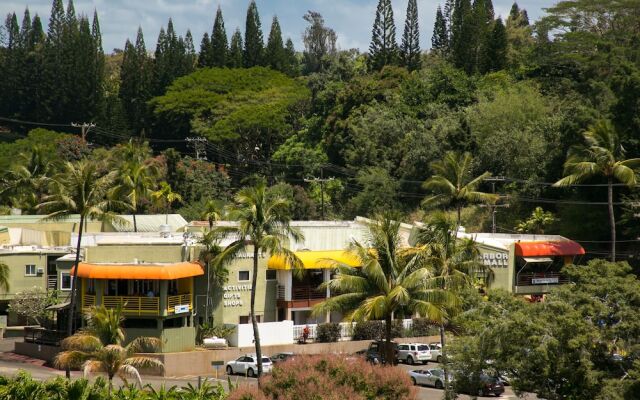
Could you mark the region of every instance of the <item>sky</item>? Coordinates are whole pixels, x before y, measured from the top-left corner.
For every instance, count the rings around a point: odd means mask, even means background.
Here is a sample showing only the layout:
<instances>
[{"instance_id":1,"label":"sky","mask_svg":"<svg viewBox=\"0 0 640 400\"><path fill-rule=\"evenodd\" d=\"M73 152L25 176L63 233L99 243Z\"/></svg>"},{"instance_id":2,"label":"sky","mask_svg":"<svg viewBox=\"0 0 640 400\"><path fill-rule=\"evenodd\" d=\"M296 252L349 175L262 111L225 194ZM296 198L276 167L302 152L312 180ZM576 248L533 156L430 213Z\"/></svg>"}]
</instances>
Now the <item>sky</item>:
<instances>
[{"instance_id":1,"label":"sky","mask_svg":"<svg viewBox=\"0 0 640 400\"><path fill-rule=\"evenodd\" d=\"M103 47L107 53L116 48L123 48L127 37L134 41L138 26L142 27L148 51L154 49L160 27L165 26L171 16L178 34L183 35L190 29L197 50L204 32L211 32L217 7L221 6L228 35L238 27L243 30L248 0L74 0L76 13L92 16L94 9L98 12L103 38ZM377 0L256 0L266 41L273 16L278 15L284 38L290 37L298 50L302 50L302 34L306 26L302 16L309 10L321 12L327 25L337 32L339 49L359 48L362 52L368 49ZM0 16L16 11L21 22L24 9L28 6L32 15L37 12L45 25L49 18L52 0L0 0ZM429 49L435 14L438 4L443 4L445 0L418 0L421 48ZM527 10L530 20L534 21L544 15L544 8L553 5L558 0L519 0L518 4ZM408 0L392 0L397 30L397 40L401 40ZM514 0L493 0L496 15L507 17Z\"/></svg>"}]
</instances>

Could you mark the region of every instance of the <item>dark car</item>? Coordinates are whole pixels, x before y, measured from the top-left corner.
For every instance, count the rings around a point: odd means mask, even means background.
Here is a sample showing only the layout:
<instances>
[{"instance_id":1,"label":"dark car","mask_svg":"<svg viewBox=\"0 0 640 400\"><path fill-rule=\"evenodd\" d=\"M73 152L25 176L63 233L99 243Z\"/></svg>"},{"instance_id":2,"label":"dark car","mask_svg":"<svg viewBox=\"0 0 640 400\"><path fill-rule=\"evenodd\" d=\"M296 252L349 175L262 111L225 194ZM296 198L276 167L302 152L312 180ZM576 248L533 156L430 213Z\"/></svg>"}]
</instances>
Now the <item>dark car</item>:
<instances>
[{"instance_id":1,"label":"dark car","mask_svg":"<svg viewBox=\"0 0 640 400\"><path fill-rule=\"evenodd\" d=\"M498 378L487 375L480 375L480 380L481 386L478 390L478 396L485 396L492 395L499 396L504 393L505 390L503 382Z\"/></svg>"},{"instance_id":2,"label":"dark car","mask_svg":"<svg viewBox=\"0 0 640 400\"><path fill-rule=\"evenodd\" d=\"M385 349L386 341L375 341L370 343L369 347L366 352L366 360L374 364L386 364L387 362L385 353ZM389 363L397 364L398 343L394 342L390 342L393 348L393 356Z\"/></svg>"},{"instance_id":3,"label":"dark car","mask_svg":"<svg viewBox=\"0 0 640 400\"><path fill-rule=\"evenodd\" d=\"M273 363L280 363L293 358L294 354L295 353L289 352L282 352L271 356L270 358Z\"/></svg>"}]
</instances>

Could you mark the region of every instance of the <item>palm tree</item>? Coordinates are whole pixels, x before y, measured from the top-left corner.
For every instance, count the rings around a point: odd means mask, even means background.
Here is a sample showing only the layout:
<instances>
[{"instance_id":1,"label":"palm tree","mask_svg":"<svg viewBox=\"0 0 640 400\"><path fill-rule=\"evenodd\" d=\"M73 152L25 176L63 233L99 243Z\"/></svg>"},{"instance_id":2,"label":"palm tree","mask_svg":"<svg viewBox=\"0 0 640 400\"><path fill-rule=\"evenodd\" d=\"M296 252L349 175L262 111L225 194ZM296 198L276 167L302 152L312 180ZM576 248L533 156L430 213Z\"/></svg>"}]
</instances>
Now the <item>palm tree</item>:
<instances>
[{"instance_id":1,"label":"palm tree","mask_svg":"<svg viewBox=\"0 0 640 400\"><path fill-rule=\"evenodd\" d=\"M615 218L613 206L613 188L614 180L628 186L633 186L637 184L636 170L640 167L640 158L625 159L625 150L613 125L609 120L600 120L588 128L583 134L585 143L570 148L564 167L564 177L553 185L557 187L570 186L596 176L606 177L607 183L607 196L611 238L611 261L615 263L616 255L616 237Z\"/></svg>"},{"instance_id":2,"label":"palm tree","mask_svg":"<svg viewBox=\"0 0 640 400\"><path fill-rule=\"evenodd\" d=\"M302 234L290 226L289 208L290 204L288 200L278 196L271 196L264 182L260 182L256 186L243 188L235 195L235 203L229 207L229 215L230 219L238 222L237 226L229 227L219 227L215 230L223 237L232 238L233 242L226 246L216 261L221 264L226 264L252 250L253 256L253 270L251 292L250 307L258 366L258 375L262 375L262 357L260 339L255 311L255 301L259 256L267 252L274 255L283 257L288 264L297 269L302 267L302 263L294 253L286 247L290 237L296 240L303 240Z\"/></svg>"},{"instance_id":3,"label":"palm tree","mask_svg":"<svg viewBox=\"0 0 640 400\"><path fill-rule=\"evenodd\" d=\"M0 262L0 289L4 289L5 292L8 292L10 289L10 270L7 264L3 262Z\"/></svg>"},{"instance_id":4,"label":"palm tree","mask_svg":"<svg viewBox=\"0 0 640 400\"><path fill-rule=\"evenodd\" d=\"M18 156L18 162L9 169L0 184L0 194L8 198L13 207L29 210L36 206L41 198L43 190L51 173L54 168L54 163L49 157L45 149L40 146L34 146L29 153L20 153Z\"/></svg>"},{"instance_id":5,"label":"palm tree","mask_svg":"<svg viewBox=\"0 0 640 400\"><path fill-rule=\"evenodd\" d=\"M209 229L212 230L214 223L220 220L224 217L225 213L225 206L223 201L219 200L208 200L205 205L205 209L201 217L209 222Z\"/></svg>"},{"instance_id":6,"label":"palm tree","mask_svg":"<svg viewBox=\"0 0 640 400\"><path fill-rule=\"evenodd\" d=\"M134 232L137 232L137 226L136 215L143 200L149 198L155 185L155 179L157 172L155 165L147 163L134 161L130 161L121 165L121 168L118 173L117 183L113 195L117 198L126 198L130 204L133 217Z\"/></svg>"},{"instance_id":7,"label":"palm tree","mask_svg":"<svg viewBox=\"0 0 640 400\"><path fill-rule=\"evenodd\" d=\"M151 193L152 198L159 208L165 208L166 217L165 224L168 224L168 215L172 204L176 202L183 202L182 196L178 193L174 192L171 187L167 182L161 182L158 190Z\"/></svg>"},{"instance_id":8,"label":"palm tree","mask_svg":"<svg viewBox=\"0 0 640 400\"><path fill-rule=\"evenodd\" d=\"M368 239L364 244L354 240L349 246L346 251L359 267L354 267L335 261L329 260L330 265L337 270L335 277L323 285L339 295L331 297L315 307L313 313L317 315L332 311L346 312L345 319L349 321L378 320L385 320L386 361L393 360L391 341L392 316L399 311L417 313L434 321L441 322L447 317L447 309L453 309L459 305L459 299L450 293L439 288L439 279L425 263L424 252L417 248L402 248L399 231L401 223L385 217L369 225Z\"/></svg>"},{"instance_id":9,"label":"palm tree","mask_svg":"<svg viewBox=\"0 0 640 400\"><path fill-rule=\"evenodd\" d=\"M473 239L458 239L457 234L458 224L453 222L445 213L437 213L418 231L416 245L423 260L429 267L434 275L438 277L437 282L440 289L455 296L460 290L473 286L474 277L481 275L486 283L491 282L493 275L493 271L479 262L479 251ZM446 320L442 319L440 323L440 337L442 349L443 367L445 374L445 387L448 387L445 327ZM449 318L457 312L458 308L447 308Z\"/></svg>"},{"instance_id":10,"label":"palm tree","mask_svg":"<svg viewBox=\"0 0 640 400\"><path fill-rule=\"evenodd\" d=\"M205 320L208 324L210 316L210 305L212 305L212 296L211 289L213 285L222 286L227 282L229 272L225 263L218 262L217 258L223 250L219 244L219 236L218 232L209 230L204 232L198 242L202 247L199 256L200 261L205 264L207 272L207 292L205 310Z\"/></svg>"},{"instance_id":11,"label":"palm tree","mask_svg":"<svg viewBox=\"0 0 640 400\"><path fill-rule=\"evenodd\" d=\"M472 177L472 167L473 159L470 153L466 152L462 154L448 151L442 160L431 163L431 168L436 174L423 183L423 187L434 193L431 197L426 198L422 203L427 206L440 205L449 205L455 208L457 217L456 224L459 227L461 223L461 210L466 204L475 203L481 203L490 204L494 203L498 200L499 196L478 191L478 187L483 180L491 176L490 172L486 172L476 177Z\"/></svg>"},{"instance_id":12,"label":"palm tree","mask_svg":"<svg viewBox=\"0 0 640 400\"><path fill-rule=\"evenodd\" d=\"M108 200L107 195L113 184L116 176L114 172L102 174L95 163L82 160L75 163L68 162L64 164L63 171L50 181L50 195L44 197L44 201L37 206L48 213L45 219L61 219L72 214L79 214L80 219L78 227L78 234L76 246L75 265L72 276L72 287L70 301L70 314L68 319L67 334L71 335L73 331L73 326L77 288L77 280L80 257L82 236L85 222L89 219L114 220L118 218L107 210L113 205L123 205L119 200Z\"/></svg>"},{"instance_id":13,"label":"palm tree","mask_svg":"<svg viewBox=\"0 0 640 400\"><path fill-rule=\"evenodd\" d=\"M92 308L86 315L88 327L64 339L60 345L64 351L55 356L54 365L58 368L69 369L82 364L85 377L92 372L103 372L107 374L109 383L109 390L111 390L113 377L117 375L127 384L127 378L133 377L142 386L138 368L163 370L164 366L161 361L151 357L135 356L136 353L154 351L161 347L160 339L152 337L138 337L126 346L122 346L124 335L121 325L124 320L121 308L109 309L101 306Z\"/></svg>"}]
</instances>

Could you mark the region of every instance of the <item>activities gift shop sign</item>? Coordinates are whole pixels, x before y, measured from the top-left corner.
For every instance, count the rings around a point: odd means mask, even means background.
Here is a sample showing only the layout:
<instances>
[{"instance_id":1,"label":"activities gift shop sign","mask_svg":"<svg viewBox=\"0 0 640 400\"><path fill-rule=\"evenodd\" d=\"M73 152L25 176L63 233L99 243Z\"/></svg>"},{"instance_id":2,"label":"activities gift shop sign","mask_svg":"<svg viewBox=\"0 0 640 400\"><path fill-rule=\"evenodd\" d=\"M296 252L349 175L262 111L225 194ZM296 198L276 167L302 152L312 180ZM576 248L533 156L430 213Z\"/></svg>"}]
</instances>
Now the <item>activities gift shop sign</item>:
<instances>
[{"instance_id":1,"label":"activities gift shop sign","mask_svg":"<svg viewBox=\"0 0 640 400\"><path fill-rule=\"evenodd\" d=\"M223 288L224 292L223 297L223 307L239 307L243 306L242 294L248 292L252 290L252 284L244 284L242 285L228 285Z\"/></svg>"}]
</instances>

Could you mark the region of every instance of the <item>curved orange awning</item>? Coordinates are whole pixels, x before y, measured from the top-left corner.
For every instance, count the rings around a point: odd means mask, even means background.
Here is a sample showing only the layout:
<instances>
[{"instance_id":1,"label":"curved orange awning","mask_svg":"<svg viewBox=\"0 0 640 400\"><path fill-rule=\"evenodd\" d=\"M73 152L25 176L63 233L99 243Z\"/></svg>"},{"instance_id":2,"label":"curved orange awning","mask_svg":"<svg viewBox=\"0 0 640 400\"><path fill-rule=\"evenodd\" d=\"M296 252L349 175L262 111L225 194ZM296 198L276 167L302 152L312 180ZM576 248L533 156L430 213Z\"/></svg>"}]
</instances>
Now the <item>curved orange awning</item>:
<instances>
[{"instance_id":1,"label":"curved orange awning","mask_svg":"<svg viewBox=\"0 0 640 400\"><path fill-rule=\"evenodd\" d=\"M294 254L301 260L304 269L330 269L334 267L334 264L328 260L332 260L354 267L358 267L359 265L358 260L351 254L342 250L335 251L299 251ZM291 269L291 265L285 261L282 256L272 256L268 262L268 269L287 270Z\"/></svg>"},{"instance_id":2,"label":"curved orange awning","mask_svg":"<svg viewBox=\"0 0 640 400\"><path fill-rule=\"evenodd\" d=\"M561 241L550 241L528 242L519 242L515 243L515 254L518 256L528 257L551 256L566 256L581 255L585 254L585 250L581 245L574 241L568 240Z\"/></svg>"},{"instance_id":3,"label":"curved orange awning","mask_svg":"<svg viewBox=\"0 0 640 400\"><path fill-rule=\"evenodd\" d=\"M78 277L93 279L109 279L132 280L138 279L157 280L173 280L177 279L204 275L204 269L199 263L189 262L179 262L181 263L163 264L103 264L81 263L78 272ZM70 272L74 274L75 265Z\"/></svg>"}]
</instances>

